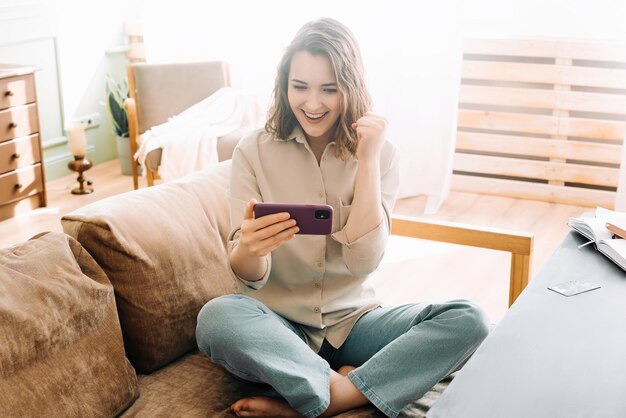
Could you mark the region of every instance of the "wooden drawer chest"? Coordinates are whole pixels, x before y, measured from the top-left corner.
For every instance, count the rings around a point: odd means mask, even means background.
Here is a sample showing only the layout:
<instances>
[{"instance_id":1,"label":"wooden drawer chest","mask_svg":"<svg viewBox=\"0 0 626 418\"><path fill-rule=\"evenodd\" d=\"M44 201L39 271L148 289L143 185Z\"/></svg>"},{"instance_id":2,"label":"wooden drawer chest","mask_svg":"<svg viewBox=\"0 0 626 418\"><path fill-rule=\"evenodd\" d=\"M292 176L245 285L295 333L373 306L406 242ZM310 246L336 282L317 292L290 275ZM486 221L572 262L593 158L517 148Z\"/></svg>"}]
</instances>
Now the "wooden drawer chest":
<instances>
[{"instance_id":1,"label":"wooden drawer chest","mask_svg":"<svg viewBox=\"0 0 626 418\"><path fill-rule=\"evenodd\" d=\"M0 64L0 221L22 212L46 205L46 196L44 171L34 74L35 68L4 64Z\"/></svg>"}]
</instances>

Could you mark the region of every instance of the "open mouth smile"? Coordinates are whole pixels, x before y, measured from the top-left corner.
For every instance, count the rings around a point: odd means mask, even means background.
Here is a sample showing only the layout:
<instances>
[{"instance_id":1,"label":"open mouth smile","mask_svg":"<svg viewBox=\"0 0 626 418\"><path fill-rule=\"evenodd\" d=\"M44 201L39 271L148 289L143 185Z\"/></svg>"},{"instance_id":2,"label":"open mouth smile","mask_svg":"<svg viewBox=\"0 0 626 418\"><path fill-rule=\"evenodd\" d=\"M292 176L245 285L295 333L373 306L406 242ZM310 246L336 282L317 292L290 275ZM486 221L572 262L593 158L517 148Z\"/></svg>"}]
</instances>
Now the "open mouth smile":
<instances>
[{"instance_id":1,"label":"open mouth smile","mask_svg":"<svg viewBox=\"0 0 626 418\"><path fill-rule=\"evenodd\" d=\"M329 112L317 113L310 113L303 110L302 111L306 118L309 123L315 124L321 122L321 121L328 113Z\"/></svg>"}]
</instances>

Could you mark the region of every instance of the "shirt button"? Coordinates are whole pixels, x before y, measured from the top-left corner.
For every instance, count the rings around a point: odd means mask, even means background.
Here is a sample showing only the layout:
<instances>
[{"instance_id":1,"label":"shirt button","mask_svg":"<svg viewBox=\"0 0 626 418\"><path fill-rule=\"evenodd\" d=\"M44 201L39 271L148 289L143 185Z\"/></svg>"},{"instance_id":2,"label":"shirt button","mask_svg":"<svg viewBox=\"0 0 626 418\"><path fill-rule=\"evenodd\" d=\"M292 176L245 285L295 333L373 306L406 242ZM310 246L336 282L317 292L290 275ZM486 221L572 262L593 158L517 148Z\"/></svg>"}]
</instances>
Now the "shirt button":
<instances>
[{"instance_id":1,"label":"shirt button","mask_svg":"<svg viewBox=\"0 0 626 418\"><path fill-rule=\"evenodd\" d=\"M318 194L318 195L320 198L324 197L324 193L320 191Z\"/></svg>"},{"instance_id":2,"label":"shirt button","mask_svg":"<svg viewBox=\"0 0 626 418\"><path fill-rule=\"evenodd\" d=\"M320 308L318 307L314 307L313 310L315 313L320 313Z\"/></svg>"},{"instance_id":3,"label":"shirt button","mask_svg":"<svg viewBox=\"0 0 626 418\"><path fill-rule=\"evenodd\" d=\"M323 263L321 260L317 262L317 265L319 268L323 267Z\"/></svg>"},{"instance_id":4,"label":"shirt button","mask_svg":"<svg viewBox=\"0 0 626 418\"><path fill-rule=\"evenodd\" d=\"M314 286L316 288L321 288L321 283L315 283Z\"/></svg>"}]
</instances>

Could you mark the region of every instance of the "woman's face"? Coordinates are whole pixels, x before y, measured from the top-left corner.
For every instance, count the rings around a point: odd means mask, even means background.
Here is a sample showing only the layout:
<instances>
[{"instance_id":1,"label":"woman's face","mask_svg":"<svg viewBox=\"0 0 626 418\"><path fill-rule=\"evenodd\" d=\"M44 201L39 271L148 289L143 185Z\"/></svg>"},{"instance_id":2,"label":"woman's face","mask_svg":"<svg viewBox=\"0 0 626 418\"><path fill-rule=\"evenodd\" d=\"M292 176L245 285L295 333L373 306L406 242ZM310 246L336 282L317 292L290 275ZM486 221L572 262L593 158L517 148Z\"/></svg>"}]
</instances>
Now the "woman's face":
<instances>
[{"instance_id":1,"label":"woman's face","mask_svg":"<svg viewBox=\"0 0 626 418\"><path fill-rule=\"evenodd\" d=\"M340 114L340 95L337 88L337 81L329 59L322 55L313 55L307 51L299 51L292 57L288 80L288 99L290 107L304 131L308 139L331 142L335 124Z\"/></svg>"}]
</instances>

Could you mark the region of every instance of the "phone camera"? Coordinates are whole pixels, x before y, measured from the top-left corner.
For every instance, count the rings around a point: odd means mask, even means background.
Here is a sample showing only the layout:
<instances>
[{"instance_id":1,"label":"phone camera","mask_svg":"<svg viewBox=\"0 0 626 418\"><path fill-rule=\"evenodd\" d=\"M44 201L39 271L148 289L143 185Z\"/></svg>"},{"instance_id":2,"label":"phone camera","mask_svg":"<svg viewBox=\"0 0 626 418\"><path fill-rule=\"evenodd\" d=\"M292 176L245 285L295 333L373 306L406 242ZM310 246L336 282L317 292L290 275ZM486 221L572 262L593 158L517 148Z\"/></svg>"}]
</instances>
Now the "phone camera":
<instances>
[{"instance_id":1,"label":"phone camera","mask_svg":"<svg viewBox=\"0 0 626 418\"><path fill-rule=\"evenodd\" d=\"M329 219L330 215L330 212L327 210L316 210L315 213L315 218L318 219Z\"/></svg>"}]
</instances>

